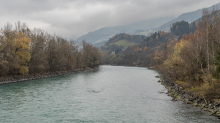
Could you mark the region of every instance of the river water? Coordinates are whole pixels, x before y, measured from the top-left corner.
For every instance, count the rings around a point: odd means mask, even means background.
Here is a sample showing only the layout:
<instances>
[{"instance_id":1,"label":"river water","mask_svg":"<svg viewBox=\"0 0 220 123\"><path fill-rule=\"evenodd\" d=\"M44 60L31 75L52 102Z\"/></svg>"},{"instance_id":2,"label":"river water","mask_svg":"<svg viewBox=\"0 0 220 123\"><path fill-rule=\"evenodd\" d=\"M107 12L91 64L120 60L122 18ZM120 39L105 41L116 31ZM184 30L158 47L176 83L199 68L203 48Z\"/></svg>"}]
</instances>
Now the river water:
<instances>
[{"instance_id":1,"label":"river water","mask_svg":"<svg viewBox=\"0 0 220 123\"><path fill-rule=\"evenodd\" d=\"M154 78L159 74L156 72L147 68L131 67L109 66L101 66L98 70L51 78L8 84L0 85L0 123L69 123L219 123L220 121L216 118L201 110L200 108L178 102L172 102L170 97L165 94L160 92L166 92L165 88L158 82L158 78Z\"/></svg>"}]
</instances>

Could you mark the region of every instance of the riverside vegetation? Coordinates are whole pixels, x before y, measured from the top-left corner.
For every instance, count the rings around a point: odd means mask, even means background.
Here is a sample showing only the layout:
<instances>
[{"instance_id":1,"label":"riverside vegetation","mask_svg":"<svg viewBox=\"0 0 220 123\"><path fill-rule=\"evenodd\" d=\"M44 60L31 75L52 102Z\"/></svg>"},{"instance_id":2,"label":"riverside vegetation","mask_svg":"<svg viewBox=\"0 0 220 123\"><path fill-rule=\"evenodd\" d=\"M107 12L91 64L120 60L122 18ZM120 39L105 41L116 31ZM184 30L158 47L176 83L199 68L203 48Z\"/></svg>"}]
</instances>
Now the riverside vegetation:
<instances>
[{"instance_id":1,"label":"riverside vegetation","mask_svg":"<svg viewBox=\"0 0 220 123\"><path fill-rule=\"evenodd\" d=\"M84 41L82 42L83 48L80 49L73 40L67 40L59 36L55 35L51 35L44 31L40 29L35 29L31 30L27 27L25 23L22 24L18 21L13 28L12 24L8 23L1 29L0 42L0 78L15 76L24 76L38 74L54 73L62 71L72 71L76 69L81 69L97 67L100 63L100 55L98 49L89 44Z\"/></svg>"},{"instance_id":2,"label":"riverside vegetation","mask_svg":"<svg viewBox=\"0 0 220 123\"><path fill-rule=\"evenodd\" d=\"M220 11L214 8L211 12L207 10L203 9L203 17L189 24L188 22L182 21L172 24L170 28L170 32L163 31L159 31L144 39L139 45L129 46L127 47L107 45L102 47L103 55L103 62L107 64L119 65L140 66L145 66L151 68L155 68L161 72L166 79L166 81L171 81L173 88L169 89L174 91L180 88L185 91L189 95L193 94L195 98L203 99L205 105L211 104L211 107L216 109L213 113L218 114L220 110L220 69ZM176 91L176 93L180 93L180 91ZM108 44L112 42L108 42Z\"/></svg>"}]
</instances>

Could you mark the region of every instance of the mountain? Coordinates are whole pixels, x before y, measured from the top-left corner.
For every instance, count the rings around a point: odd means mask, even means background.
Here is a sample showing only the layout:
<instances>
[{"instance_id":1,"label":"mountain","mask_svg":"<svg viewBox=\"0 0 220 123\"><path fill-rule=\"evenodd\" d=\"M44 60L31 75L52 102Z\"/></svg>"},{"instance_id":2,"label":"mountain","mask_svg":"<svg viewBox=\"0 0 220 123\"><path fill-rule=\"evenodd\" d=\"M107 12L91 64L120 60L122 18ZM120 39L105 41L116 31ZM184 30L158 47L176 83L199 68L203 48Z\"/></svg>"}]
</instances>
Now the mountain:
<instances>
[{"instance_id":1,"label":"mountain","mask_svg":"<svg viewBox=\"0 0 220 123\"><path fill-rule=\"evenodd\" d=\"M76 39L79 43L80 42L83 40L85 40L90 43L94 45L94 46L105 45L106 42L113 36L117 34L124 33L134 35L144 35L148 36L149 34L153 33L158 30L160 30L165 31L170 30L170 26L171 24L179 21L183 21L183 20L190 23L202 17L202 13L203 9L201 9L191 12L185 13L181 15L177 18L175 19L171 17L167 17L161 18L145 21L140 22L127 25L123 26L111 27L105 27L95 31L91 32ZM213 5L217 7L215 8L220 8L220 3L219 3L215 5ZM210 7L206 8L211 11L213 8L213 6Z\"/></svg>"},{"instance_id":2,"label":"mountain","mask_svg":"<svg viewBox=\"0 0 220 123\"><path fill-rule=\"evenodd\" d=\"M115 35L118 34L122 33L133 34L147 35L152 32L150 30L154 29L164 23L169 21L173 19L173 17L167 17L163 18L159 18L151 20L145 21L140 22L127 25L123 26L109 27L105 27L98 30L94 31L82 36L77 39L76 40L80 42L83 40L85 40L89 43L96 44L102 44L102 42L107 42L109 39L110 38Z\"/></svg>"},{"instance_id":3,"label":"mountain","mask_svg":"<svg viewBox=\"0 0 220 123\"><path fill-rule=\"evenodd\" d=\"M177 18L162 25L157 29L159 30L163 30L165 31L170 29L170 25L174 23L179 21L183 21L183 20L188 22L190 23L202 17L202 15L203 9L201 9L191 12L185 13L181 15ZM207 8L210 12L213 8L213 6L217 7L215 8L220 8L220 3L214 5L212 6Z\"/></svg>"}]
</instances>

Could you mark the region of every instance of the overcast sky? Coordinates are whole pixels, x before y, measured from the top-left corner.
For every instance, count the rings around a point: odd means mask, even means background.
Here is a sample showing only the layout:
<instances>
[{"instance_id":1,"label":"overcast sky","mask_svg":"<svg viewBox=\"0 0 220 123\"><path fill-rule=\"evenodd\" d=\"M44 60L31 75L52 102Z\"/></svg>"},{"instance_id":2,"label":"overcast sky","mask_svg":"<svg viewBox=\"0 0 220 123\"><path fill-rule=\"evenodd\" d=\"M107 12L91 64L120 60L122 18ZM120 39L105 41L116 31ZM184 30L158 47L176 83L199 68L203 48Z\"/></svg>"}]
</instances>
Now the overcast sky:
<instances>
[{"instance_id":1,"label":"overcast sky","mask_svg":"<svg viewBox=\"0 0 220 123\"><path fill-rule=\"evenodd\" d=\"M31 29L35 27L43 29L48 32L52 34L54 33L63 37L67 38L80 36L103 27L112 26L117 26L156 18L161 17L169 16L174 16L176 17L183 13L184 13L211 6L220 2L219 0L0 0L0 27L2 27L8 22L14 23L17 21L26 22Z\"/></svg>"}]
</instances>

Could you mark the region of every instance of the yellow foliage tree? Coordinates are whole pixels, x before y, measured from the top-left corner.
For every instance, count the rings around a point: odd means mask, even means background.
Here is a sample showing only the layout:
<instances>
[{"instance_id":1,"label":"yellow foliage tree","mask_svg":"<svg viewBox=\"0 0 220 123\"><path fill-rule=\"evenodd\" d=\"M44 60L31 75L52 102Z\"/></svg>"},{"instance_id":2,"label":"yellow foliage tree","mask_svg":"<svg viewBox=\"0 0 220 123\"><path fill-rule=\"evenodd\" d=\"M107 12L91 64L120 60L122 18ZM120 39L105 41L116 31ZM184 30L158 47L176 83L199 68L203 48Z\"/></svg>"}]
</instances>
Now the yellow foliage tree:
<instances>
[{"instance_id":1,"label":"yellow foliage tree","mask_svg":"<svg viewBox=\"0 0 220 123\"><path fill-rule=\"evenodd\" d=\"M28 62L29 61L31 57L29 52L30 48L29 44L30 44L31 41L30 40L24 33L20 32L16 34L15 42L13 47L14 47L15 54L18 56L19 56L20 60L20 64L25 65L27 61Z\"/></svg>"},{"instance_id":2,"label":"yellow foliage tree","mask_svg":"<svg viewBox=\"0 0 220 123\"><path fill-rule=\"evenodd\" d=\"M19 71L20 74L24 75L28 74L28 67L26 66L28 61L30 61L31 55L30 57L29 49L30 51L30 47L29 45L31 41L24 33L20 32L16 33L15 34L10 36L11 37L6 38L6 42L10 43L11 47L11 51L10 51L12 55L14 60L13 64L18 67Z\"/></svg>"},{"instance_id":3,"label":"yellow foliage tree","mask_svg":"<svg viewBox=\"0 0 220 123\"><path fill-rule=\"evenodd\" d=\"M19 70L20 74L25 75L27 75L29 71L28 67L26 66L21 66L20 68L20 72Z\"/></svg>"},{"instance_id":4,"label":"yellow foliage tree","mask_svg":"<svg viewBox=\"0 0 220 123\"><path fill-rule=\"evenodd\" d=\"M186 40L182 40L178 43L176 43L175 48L174 46L173 52L163 64L163 66L165 66L170 74L171 75L176 77L174 78L178 78L181 79L177 76L182 76L188 74L189 66L187 66L185 62L186 62L187 58L184 57L186 56L185 49L186 49L190 47L191 46L191 42Z\"/></svg>"}]
</instances>

